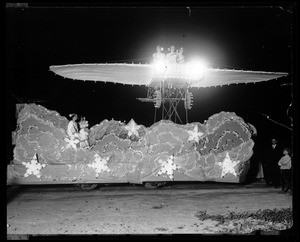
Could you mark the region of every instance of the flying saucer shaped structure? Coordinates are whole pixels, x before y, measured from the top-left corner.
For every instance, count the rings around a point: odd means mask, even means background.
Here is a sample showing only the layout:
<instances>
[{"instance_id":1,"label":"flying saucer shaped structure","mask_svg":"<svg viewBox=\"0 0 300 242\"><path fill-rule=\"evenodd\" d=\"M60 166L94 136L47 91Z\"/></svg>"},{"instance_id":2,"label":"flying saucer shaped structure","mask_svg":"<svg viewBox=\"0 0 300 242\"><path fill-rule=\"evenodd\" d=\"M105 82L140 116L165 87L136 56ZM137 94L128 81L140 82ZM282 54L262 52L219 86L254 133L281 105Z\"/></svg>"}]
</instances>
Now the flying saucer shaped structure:
<instances>
[{"instance_id":1,"label":"flying saucer shaped structure","mask_svg":"<svg viewBox=\"0 0 300 242\"><path fill-rule=\"evenodd\" d=\"M50 70L56 74L66 78L77 80L109 82L130 85L143 85L148 86L156 77L155 71L153 65L149 64L136 64L116 63L114 64L84 64L64 65L50 66ZM212 68L206 69L204 75L197 79L190 79L183 67L179 64L171 69L166 70L163 76L165 80L170 79L179 80L188 83L188 87L207 87L243 83L252 83L272 80L280 78L288 75L288 73L282 72L247 71L241 70L217 69Z\"/></svg>"},{"instance_id":2,"label":"flying saucer shaped structure","mask_svg":"<svg viewBox=\"0 0 300 242\"><path fill-rule=\"evenodd\" d=\"M77 80L90 81L95 81L117 83L125 85L136 85L148 87L147 97L137 98L140 102L152 102L155 108L154 119L154 123L157 119L156 110L161 109L161 119L182 123L188 123L188 110L192 108L193 96L189 89L192 88L199 88L228 85L242 83L253 83L277 79L288 75L288 73L278 72L250 71L206 68L205 66L197 65L197 62L188 62L183 64L164 62L160 61L152 64L128 64L124 63L104 64L80 64L70 65L50 66L50 70L56 74L66 78ZM181 116L177 110L181 101L184 101L185 114L185 118Z\"/></svg>"}]
</instances>

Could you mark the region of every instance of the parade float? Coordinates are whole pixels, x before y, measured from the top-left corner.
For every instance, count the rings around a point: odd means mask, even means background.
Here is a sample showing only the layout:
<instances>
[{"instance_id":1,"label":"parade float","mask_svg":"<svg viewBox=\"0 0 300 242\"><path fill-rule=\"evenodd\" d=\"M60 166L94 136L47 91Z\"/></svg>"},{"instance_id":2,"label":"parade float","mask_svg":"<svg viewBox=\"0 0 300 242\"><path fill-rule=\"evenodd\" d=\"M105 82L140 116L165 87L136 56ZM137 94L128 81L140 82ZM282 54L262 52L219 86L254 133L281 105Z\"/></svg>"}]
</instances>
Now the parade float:
<instances>
[{"instance_id":1,"label":"parade float","mask_svg":"<svg viewBox=\"0 0 300 242\"><path fill-rule=\"evenodd\" d=\"M149 128L134 122L134 117L127 123L114 120L104 120L89 128L85 140L77 136L70 136L67 131L69 120L54 110L49 110L45 107L33 103L23 104L17 104L17 127L13 134L13 159L7 167L7 184L88 184L111 183L133 183L138 184L156 182L181 181L208 181L240 183L244 181L250 165L250 159L253 153L254 142L251 137L253 127L232 111L224 111L211 116L204 123L194 122L188 123L188 112L192 107L192 94L191 89L242 83L252 83L273 80L287 75L287 73L233 70L206 68L199 66L196 62L174 63L159 60L151 64L130 64L126 63L104 64L89 64L54 66L50 66L51 71L65 78L71 78L76 80L109 82L128 85L142 85L148 88L147 97L138 99L143 102L153 102L155 110L161 110L161 120L156 120ZM186 113L185 123L177 111L178 102L183 102Z\"/></svg>"}]
</instances>

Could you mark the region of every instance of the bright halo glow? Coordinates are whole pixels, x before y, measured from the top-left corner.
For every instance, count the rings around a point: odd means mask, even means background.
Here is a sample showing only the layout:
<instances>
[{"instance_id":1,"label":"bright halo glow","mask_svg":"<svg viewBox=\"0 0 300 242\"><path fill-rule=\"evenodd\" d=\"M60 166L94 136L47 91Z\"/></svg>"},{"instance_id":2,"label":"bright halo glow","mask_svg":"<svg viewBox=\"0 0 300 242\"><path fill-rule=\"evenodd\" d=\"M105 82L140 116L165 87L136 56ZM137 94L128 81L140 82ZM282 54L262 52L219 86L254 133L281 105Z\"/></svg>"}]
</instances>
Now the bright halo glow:
<instances>
[{"instance_id":1,"label":"bright halo glow","mask_svg":"<svg viewBox=\"0 0 300 242\"><path fill-rule=\"evenodd\" d=\"M164 62L159 60L157 62L156 60L153 64L155 71L155 73L160 74L161 74L166 70L166 66Z\"/></svg>"},{"instance_id":2,"label":"bright halo glow","mask_svg":"<svg viewBox=\"0 0 300 242\"><path fill-rule=\"evenodd\" d=\"M193 79L195 79L202 78L207 68L207 63L203 60L192 60L194 61L188 62L186 63L185 67L185 71L188 76Z\"/></svg>"}]
</instances>

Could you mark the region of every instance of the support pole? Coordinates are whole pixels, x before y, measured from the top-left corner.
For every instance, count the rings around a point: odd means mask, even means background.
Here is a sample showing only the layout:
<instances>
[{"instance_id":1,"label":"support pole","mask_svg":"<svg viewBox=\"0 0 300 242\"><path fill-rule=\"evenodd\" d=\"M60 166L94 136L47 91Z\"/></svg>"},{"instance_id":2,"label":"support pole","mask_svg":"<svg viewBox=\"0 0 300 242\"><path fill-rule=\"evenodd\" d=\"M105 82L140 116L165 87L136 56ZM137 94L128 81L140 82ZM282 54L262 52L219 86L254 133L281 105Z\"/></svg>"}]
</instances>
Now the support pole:
<instances>
[{"instance_id":1,"label":"support pole","mask_svg":"<svg viewBox=\"0 0 300 242\"><path fill-rule=\"evenodd\" d=\"M156 117L157 109L158 108L154 107L154 124L156 121Z\"/></svg>"},{"instance_id":2,"label":"support pole","mask_svg":"<svg viewBox=\"0 0 300 242\"><path fill-rule=\"evenodd\" d=\"M188 109L186 109L186 123L188 123Z\"/></svg>"}]
</instances>

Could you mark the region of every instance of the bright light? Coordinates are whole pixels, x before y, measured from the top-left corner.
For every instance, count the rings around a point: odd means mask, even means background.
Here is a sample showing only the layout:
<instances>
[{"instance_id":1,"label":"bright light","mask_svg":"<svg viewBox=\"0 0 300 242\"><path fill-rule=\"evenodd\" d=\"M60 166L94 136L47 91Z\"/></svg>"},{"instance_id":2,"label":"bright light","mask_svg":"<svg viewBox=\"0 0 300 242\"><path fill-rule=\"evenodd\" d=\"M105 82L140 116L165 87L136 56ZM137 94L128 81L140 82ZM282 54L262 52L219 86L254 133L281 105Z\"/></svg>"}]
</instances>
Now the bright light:
<instances>
[{"instance_id":1,"label":"bright light","mask_svg":"<svg viewBox=\"0 0 300 242\"><path fill-rule=\"evenodd\" d=\"M189 62L185 64L185 68L186 74L187 75L191 78L194 79L198 79L203 77L206 69L207 69L207 65L205 61L201 60L195 60L190 62Z\"/></svg>"},{"instance_id":2,"label":"bright light","mask_svg":"<svg viewBox=\"0 0 300 242\"><path fill-rule=\"evenodd\" d=\"M153 64L155 69L155 73L160 74L162 74L166 69L166 64L162 61L155 61Z\"/></svg>"}]
</instances>

